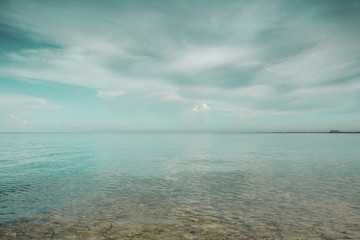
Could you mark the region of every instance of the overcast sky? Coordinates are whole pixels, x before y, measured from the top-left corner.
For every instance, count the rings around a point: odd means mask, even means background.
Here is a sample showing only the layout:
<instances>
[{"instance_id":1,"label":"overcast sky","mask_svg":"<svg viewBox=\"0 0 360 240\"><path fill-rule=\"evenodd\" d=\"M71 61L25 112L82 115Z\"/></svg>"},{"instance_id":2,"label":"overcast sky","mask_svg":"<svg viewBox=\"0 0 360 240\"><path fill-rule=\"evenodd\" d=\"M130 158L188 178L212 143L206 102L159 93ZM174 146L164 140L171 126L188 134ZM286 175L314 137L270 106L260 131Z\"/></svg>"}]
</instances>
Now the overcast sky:
<instances>
[{"instance_id":1,"label":"overcast sky","mask_svg":"<svg viewBox=\"0 0 360 240\"><path fill-rule=\"evenodd\" d=\"M97 1L64 1L0 0L0 131L140 131L144 130L179 131L326 131L333 129L360 131L360 4L359 0L237 1L187 1L157 0Z\"/></svg>"}]
</instances>

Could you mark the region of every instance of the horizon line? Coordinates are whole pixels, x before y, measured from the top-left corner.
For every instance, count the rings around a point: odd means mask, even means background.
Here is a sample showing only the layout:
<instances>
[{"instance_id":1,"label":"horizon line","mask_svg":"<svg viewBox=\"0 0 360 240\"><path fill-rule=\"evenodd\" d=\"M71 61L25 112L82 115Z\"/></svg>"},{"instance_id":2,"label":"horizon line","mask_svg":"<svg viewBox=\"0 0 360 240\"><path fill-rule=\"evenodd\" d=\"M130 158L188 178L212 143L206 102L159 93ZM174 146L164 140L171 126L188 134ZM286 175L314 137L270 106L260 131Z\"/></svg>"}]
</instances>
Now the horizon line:
<instances>
[{"instance_id":1,"label":"horizon line","mask_svg":"<svg viewBox=\"0 0 360 240\"><path fill-rule=\"evenodd\" d=\"M264 134L273 133L283 134L300 133L319 133L342 134L346 134L350 133L354 134L358 133L359 135L360 131L335 131L331 130L327 131L205 131L207 130L202 131L198 130L199 131L181 130L119 130L114 131L0 131L0 134L127 134L156 133L170 133L168 134L180 133L178 134L184 133L189 134L193 133L221 134L253 134L260 133Z\"/></svg>"}]
</instances>

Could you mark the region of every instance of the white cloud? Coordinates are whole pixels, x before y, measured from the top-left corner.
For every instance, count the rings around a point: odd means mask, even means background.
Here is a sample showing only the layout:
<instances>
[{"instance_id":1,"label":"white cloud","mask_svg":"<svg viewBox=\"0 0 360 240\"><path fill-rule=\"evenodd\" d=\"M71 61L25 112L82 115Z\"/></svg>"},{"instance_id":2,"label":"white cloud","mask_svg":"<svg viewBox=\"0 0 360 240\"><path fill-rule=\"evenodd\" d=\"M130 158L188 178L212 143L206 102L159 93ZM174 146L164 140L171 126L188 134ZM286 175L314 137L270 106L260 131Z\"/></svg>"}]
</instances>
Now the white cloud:
<instances>
[{"instance_id":1,"label":"white cloud","mask_svg":"<svg viewBox=\"0 0 360 240\"><path fill-rule=\"evenodd\" d=\"M199 47L186 51L182 55L178 56L174 56L174 61L164 68L168 71L182 72L189 73L196 73L219 66L224 65L230 64L239 67L252 67L261 63L258 60L254 58L255 52L251 47L243 48L220 47L204 48Z\"/></svg>"},{"instance_id":2,"label":"white cloud","mask_svg":"<svg viewBox=\"0 0 360 240\"><path fill-rule=\"evenodd\" d=\"M358 46L348 45L344 43L324 43L322 42L317 44L314 48L310 48L304 51L290 57L281 62L270 65L264 69L263 76L259 76L262 78L273 83L283 83L292 84L295 86L312 86L329 82L339 79L351 76L359 72L358 63L358 57L359 53Z\"/></svg>"},{"instance_id":3,"label":"white cloud","mask_svg":"<svg viewBox=\"0 0 360 240\"><path fill-rule=\"evenodd\" d=\"M108 89L121 89L125 92L134 91L141 91L145 90L149 92L169 88L170 84L157 72L157 77L151 76L153 69L160 69L164 68L155 61L144 61L145 57L140 55L136 55L123 51L120 47L107 42L102 42L100 46L86 45L75 47L65 47L61 49L27 49L17 52L13 52L7 55L8 59L13 62L0 66L0 76L9 77L18 77L26 79L38 79L98 89L106 89L98 91L98 97L102 96L105 98L112 97L113 93L118 95L119 91L105 90ZM121 69L123 64L129 67L125 70ZM128 75L130 70L136 72L136 74ZM146 72L143 76L142 71Z\"/></svg>"},{"instance_id":4,"label":"white cloud","mask_svg":"<svg viewBox=\"0 0 360 240\"><path fill-rule=\"evenodd\" d=\"M136 130L136 129L133 124L131 124L125 121L124 124L125 127L132 130Z\"/></svg>"},{"instance_id":5,"label":"white cloud","mask_svg":"<svg viewBox=\"0 0 360 240\"><path fill-rule=\"evenodd\" d=\"M100 98L105 100L108 99L116 97L124 94L126 92L122 91L108 91L98 90L97 95Z\"/></svg>"},{"instance_id":6,"label":"white cloud","mask_svg":"<svg viewBox=\"0 0 360 240\"><path fill-rule=\"evenodd\" d=\"M9 105L15 105L19 104L30 105L46 105L47 103L48 102L44 99L35 97L26 96L22 95L12 95L8 96L0 96L0 106Z\"/></svg>"},{"instance_id":7,"label":"white cloud","mask_svg":"<svg viewBox=\"0 0 360 240\"><path fill-rule=\"evenodd\" d=\"M211 108L205 103L203 103L200 105L195 106L192 110L192 112L207 112L211 110Z\"/></svg>"},{"instance_id":8,"label":"white cloud","mask_svg":"<svg viewBox=\"0 0 360 240\"><path fill-rule=\"evenodd\" d=\"M22 129L27 128L31 126L31 123L21 119L16 116L12 114L9 115L9 116L13 123L15 123L17 127L22 128Z\"/></svg>"},{"instance_id":9,"label":"white cloud","mask_svg":"<svg viewBox=\"0 0 360 240\"><path fill-rule=\"evenodd\" d=\"M225 101L229 104L236 104L241 101L243 104L245 101L250 102L254 102L259 101L268 100L274 97L276 93L271 85L255 85L251 86L237 88L232 88L222 89L214 87L197 87L187 88L183 93L186 97L200 100L205 99L211 99L211 101Z\"/></svg>"},{"instance_id":10,"label":"white cloud","mask_svg":"<svg viewBox=\"0 0 360 240\"><path fill-rule=\"evenodd\" d=\"M291 114L294 112L288 111L269 110L259 110L248 108L238 108L237 110L236 108L237 115L242 119L255 118L253 117L265 116L270 117L276 115L284 115Z\"/></svg>"},{"instance_id":11,"label":"white cloud","mask_svg":"<svg viewBox=\"0 0 360 240\"><path fill-rule=\"evenodd\" d=\"M174 101L187 101L189 100L179 95L178 93L169 91L165 93L164 94L164 95L161 100L160 102L163 103L161 102Z\"/></svg>"},{"instance_id":12,"label":"white cloud","mask_svg":"<svg viewBox=\"0 0 360 240\"><path fill-rule=\"evenodd\" d=\"M72 48L58 49L29 49L14 53L8 54L9 59L21 65L22 66L4 65L1 68L1 75L4 76L41 79L43 80L52 81L95 88L107 88L122 80L121 76L115 76L110 72L105 70L99 63L99 59L103 59L102 52L92 50L86 47L70 47Z\"/></svg>"},{"instance_id":13,"label":"white cloud","mask_svg":"<svg viewBox=\"0 0 360 240\"><path fill-rule=\"evenodd\" d=\"M61 108L62 106L54 104L48 103L46 99L35 97L23 95L18 95L14 94L16 95L6 95L0 96L0 109L7 109L20 110L18 109L27 110L37 110L35 109L42 110L52 110Z\"/></svg>"},{"instance_id":14,"label":"white cloud","mask_svg":"<svg viewBox=\"0 0 360 240\"><path fill-rule=\"evenodd\" d=\"M298 89L288 94L285 97L287 100L289 106L294 109L306 109L307 111L318 112L339 112L353 110L358 110L360 106L359 98L360 86L360 78L355 78L351 81L333 85L312 87Z\"/></svg>"}]
</instances>

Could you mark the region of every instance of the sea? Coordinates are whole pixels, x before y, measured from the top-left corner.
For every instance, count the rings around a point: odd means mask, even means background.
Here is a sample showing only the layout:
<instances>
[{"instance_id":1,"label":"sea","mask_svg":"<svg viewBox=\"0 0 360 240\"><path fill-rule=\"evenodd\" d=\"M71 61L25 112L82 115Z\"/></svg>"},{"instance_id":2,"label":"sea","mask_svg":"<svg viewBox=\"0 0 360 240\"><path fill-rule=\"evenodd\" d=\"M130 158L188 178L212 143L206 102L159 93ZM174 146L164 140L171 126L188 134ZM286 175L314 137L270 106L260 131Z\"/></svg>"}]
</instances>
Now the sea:
<instances>
[{"instance_id":1,"label":"sea","mask_svg":"<svg viewBox=\"0 0 360 240\"><path fill-rule=\"evenodd\" d=\"M328 239L360 239L360 134L297 133L133 133L0 133L0 239Z\"/></svg>"}]
</instances>

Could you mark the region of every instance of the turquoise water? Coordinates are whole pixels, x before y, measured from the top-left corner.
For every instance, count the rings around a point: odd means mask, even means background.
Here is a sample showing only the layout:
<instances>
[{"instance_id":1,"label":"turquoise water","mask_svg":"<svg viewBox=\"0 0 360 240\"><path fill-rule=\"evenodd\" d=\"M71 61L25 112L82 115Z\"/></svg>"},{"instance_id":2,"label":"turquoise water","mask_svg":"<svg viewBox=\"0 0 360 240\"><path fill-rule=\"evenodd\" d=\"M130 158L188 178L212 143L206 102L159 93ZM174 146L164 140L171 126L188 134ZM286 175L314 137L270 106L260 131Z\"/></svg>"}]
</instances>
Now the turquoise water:
<instances>
[{"instance_id":1,"label":"turquoise water","mask_svg":"<svg viewBox=\"0 0 360 240\"><path fill-rule=\"evenodd\" d=\"M47 236L64 239L92 237L96 239L136 238L153 239L183 238L204 239L220 238L227 239L248 239L252 238L277 239L360 239L360 134L134 134L0 134L0 237L7 239L23 238L38 239Z\"/></svg>"}]
</instances>

